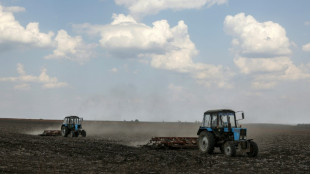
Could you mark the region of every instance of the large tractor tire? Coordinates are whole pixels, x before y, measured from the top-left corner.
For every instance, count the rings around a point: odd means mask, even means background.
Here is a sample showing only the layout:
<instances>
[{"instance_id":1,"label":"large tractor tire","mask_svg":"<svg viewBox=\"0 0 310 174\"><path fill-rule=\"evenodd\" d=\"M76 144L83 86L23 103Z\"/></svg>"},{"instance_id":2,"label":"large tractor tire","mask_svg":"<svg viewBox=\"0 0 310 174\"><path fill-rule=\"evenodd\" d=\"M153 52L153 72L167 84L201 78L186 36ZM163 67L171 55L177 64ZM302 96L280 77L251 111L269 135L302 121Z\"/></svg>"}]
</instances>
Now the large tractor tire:
<instances>
[{"instance_id":1,"label":"large tractor tire","mask_svg":"<svg viewBox=\"0 0 310 174\"><path fill-rule=\"evenodd\" d=\"M257 144L253 141L250 141L250 152L247 152L248 156L251 157L256 157L258 153L258 148Z\"/></svg>"},{"instance_id":2,"label":"large tractor tire","mask_svg":"<svg viewBox=\"0 0 310 174\"><path fill-rule=\"evenodd\" d=\"M236 154L236 147L234 143L230 142L226 142L224 146L224 152L226 156L234 157Z\"/></svg>"},{"instance_id":3,"label":"large tractor tire","mask_svg":"<svg viewBox=\"0 0 310 174\"><path fill-rule=\"evenodd\" d=\"M205 153L212 154L214 150L215 141L214 136L211 132L204 131L199 134L198 143L199 150L203 153Z\"/></svg>"},{"instance_id":4,"label":"large tractor tire","mask_svg":"<svg viewBox=\"0 0 310 174\"><path fill-rule=\"evenodd\" d=\"M63 126L62 126L61 130L61 134L63 137L67 137L69 133L69 131L67 127Z\"/></svg>"},{"instance_id":5,"label":"large tractor tire","mask_svg":"<svg viewBox=\"0 0 310 174\"><path fill-rule=\"evenodd\" d=\"M87 131L83 130L81 132L82 137L86 137L86 132Z\"/></svg>"}]
</instances>

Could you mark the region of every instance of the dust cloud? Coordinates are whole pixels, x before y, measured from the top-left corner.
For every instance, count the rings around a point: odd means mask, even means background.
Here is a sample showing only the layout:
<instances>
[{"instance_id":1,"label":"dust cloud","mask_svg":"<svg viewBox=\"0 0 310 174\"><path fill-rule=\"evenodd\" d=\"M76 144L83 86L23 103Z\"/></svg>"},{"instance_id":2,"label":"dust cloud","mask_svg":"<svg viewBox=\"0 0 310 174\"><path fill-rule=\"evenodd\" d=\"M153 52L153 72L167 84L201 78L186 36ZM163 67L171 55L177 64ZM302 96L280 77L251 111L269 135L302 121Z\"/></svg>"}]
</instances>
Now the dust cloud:
<instances>
[{"instance_id":1,"label":"dust cloud","mask_svg":"<svg viewBox=\"0 0 310 174\"><path fill-rule=\"evenodd\" d=\"M179 136L186 137L196 137L197 129L198 131L199 124L195 123L179 122L180 123L166 122L143 122L125 121L121 122L111 121L86 121L83 126L86 131L88 136L99 138L103 138L117 141L122 144L133 146L137 146L146 144L151 138L156 136L169 137L175 137Z\"/></svg>"},{"instance_id":2,"label":"dust cloud","mask_svg":"<svg viewBox=\"0 0 310 174\"><path fill-rule=\"evenodd\" d=\"M197 130L200 124L196 123L186 122L146 122L124 121L88 121L84 120L82 124L83 129L87 132L87 137L98 139L104 139L116 142L120 144L132 146L138 146L143 145L149 142L152 137L179 137L196 137ZM33 135L37 135L41 134L45 130L60 130L62 122L62 120L33 120L29 121L25 120L16 120L15 125L11 128L15 131L24 134ZM19 125L27 123L27 127Z\"/></svg>"}]
</instances>

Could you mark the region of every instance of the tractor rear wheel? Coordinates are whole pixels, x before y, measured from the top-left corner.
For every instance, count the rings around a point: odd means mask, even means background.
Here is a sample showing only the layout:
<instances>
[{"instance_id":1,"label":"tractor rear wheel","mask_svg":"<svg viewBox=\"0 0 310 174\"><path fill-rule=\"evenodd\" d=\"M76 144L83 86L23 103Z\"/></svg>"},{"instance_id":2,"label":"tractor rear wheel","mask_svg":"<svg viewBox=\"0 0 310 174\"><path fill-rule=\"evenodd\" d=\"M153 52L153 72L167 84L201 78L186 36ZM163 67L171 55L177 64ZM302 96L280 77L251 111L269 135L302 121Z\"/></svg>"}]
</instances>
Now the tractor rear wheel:
<instances>
[{"instance_id":1,"label":"tractor rear wheel","mask_svg":"<svg viewBox=\"0 0 310 174\"><path fill-rule=\"evenodd\" d=\"M63 137L67 137L68 135L68 128L64 126L62 126L61 130L61 134Z\"/></svg>"},{"instance_id":2,"label":"tractor rear wheel","mask_svg":"<svg viewBox=\"0 0 310 174\"><path fill-rule=\"evenodd\" d=\"M234 157L236 154L236 145L235 147L234 143L228 142L226 142L224 146L224 152L226 156Z\"/></svg>"},{"instance_id":3,"label":"tractor rear wheel","mask_svg":"<svg viewBox=\"0 0 310 174\"><path fill-rule=\"evenodd\" d=\"M198 143L199 150L203 153L205 153L212 154L214 149L215 142L214 135L210 132L204 131L199 134Z\"/></svg>"},{"instance_id":4,"label":"tractor rear wheel","mask_svg":"<svg viewBox=\"0 0 310 174\"><path fill-rule=\"evenodd\" d=\"M258 148L257 144L253 141L250 141L250 152L247 152L248 156L251 157L256 157L258 153Z\"/></svg>"}]
</instances>

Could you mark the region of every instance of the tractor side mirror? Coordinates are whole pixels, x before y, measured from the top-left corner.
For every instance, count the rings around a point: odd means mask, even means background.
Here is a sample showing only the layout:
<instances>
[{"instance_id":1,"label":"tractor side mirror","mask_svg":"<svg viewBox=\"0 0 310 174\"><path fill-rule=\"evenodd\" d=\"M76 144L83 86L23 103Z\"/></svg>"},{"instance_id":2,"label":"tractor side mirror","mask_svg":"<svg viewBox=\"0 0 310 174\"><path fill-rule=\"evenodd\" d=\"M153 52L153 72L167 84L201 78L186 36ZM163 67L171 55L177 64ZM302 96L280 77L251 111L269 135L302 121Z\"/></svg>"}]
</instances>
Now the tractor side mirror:
<instances>
[{"instance_id":1,"label":"tractor side mirror","mask_svg":"<svg viewBox=\"0 0 310 174\"><path fill-rule=\"evenodd\" d=\"M245 119L244 118L244 112L242 111L237 111L236 113L242 112L241 113L241 118L242 119L237 119L237 121ZM238 118L240 117L239 113L238 115ZM236 115L236 117L237 117L237 116Z\"/></svg>"}]
</instances>

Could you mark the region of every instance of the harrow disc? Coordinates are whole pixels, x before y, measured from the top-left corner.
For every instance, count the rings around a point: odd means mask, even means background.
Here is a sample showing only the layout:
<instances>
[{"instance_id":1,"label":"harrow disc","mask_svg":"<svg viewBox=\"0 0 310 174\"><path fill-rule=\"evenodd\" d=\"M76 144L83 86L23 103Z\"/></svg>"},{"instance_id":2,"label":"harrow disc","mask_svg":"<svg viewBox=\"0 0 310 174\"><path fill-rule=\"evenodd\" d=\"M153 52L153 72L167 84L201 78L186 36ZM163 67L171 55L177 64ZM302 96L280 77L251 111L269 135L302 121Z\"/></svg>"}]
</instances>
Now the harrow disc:
<instances>
[{"instance_id":1,"label":"harrow disc","mask_svg":"<svg viewBox=\"0 0 310 174\"><path fill-rule=\"evenodd\" d=\"M61 136L61 130L43 130L45 131L41 134L38 135L42 136Z\"/></svg>"},{"instance_id":2,"label":"harrow disc","mask_svg":"<svg viewBox=\"0 0 310 174\"><path fill-rule=\"evenodd\" d=\"M157 147L157 148L166 147L184 148L190 148L197 147L197 138L195 137L153 137L146 146Z\"/></svg>"}]
</instances>

